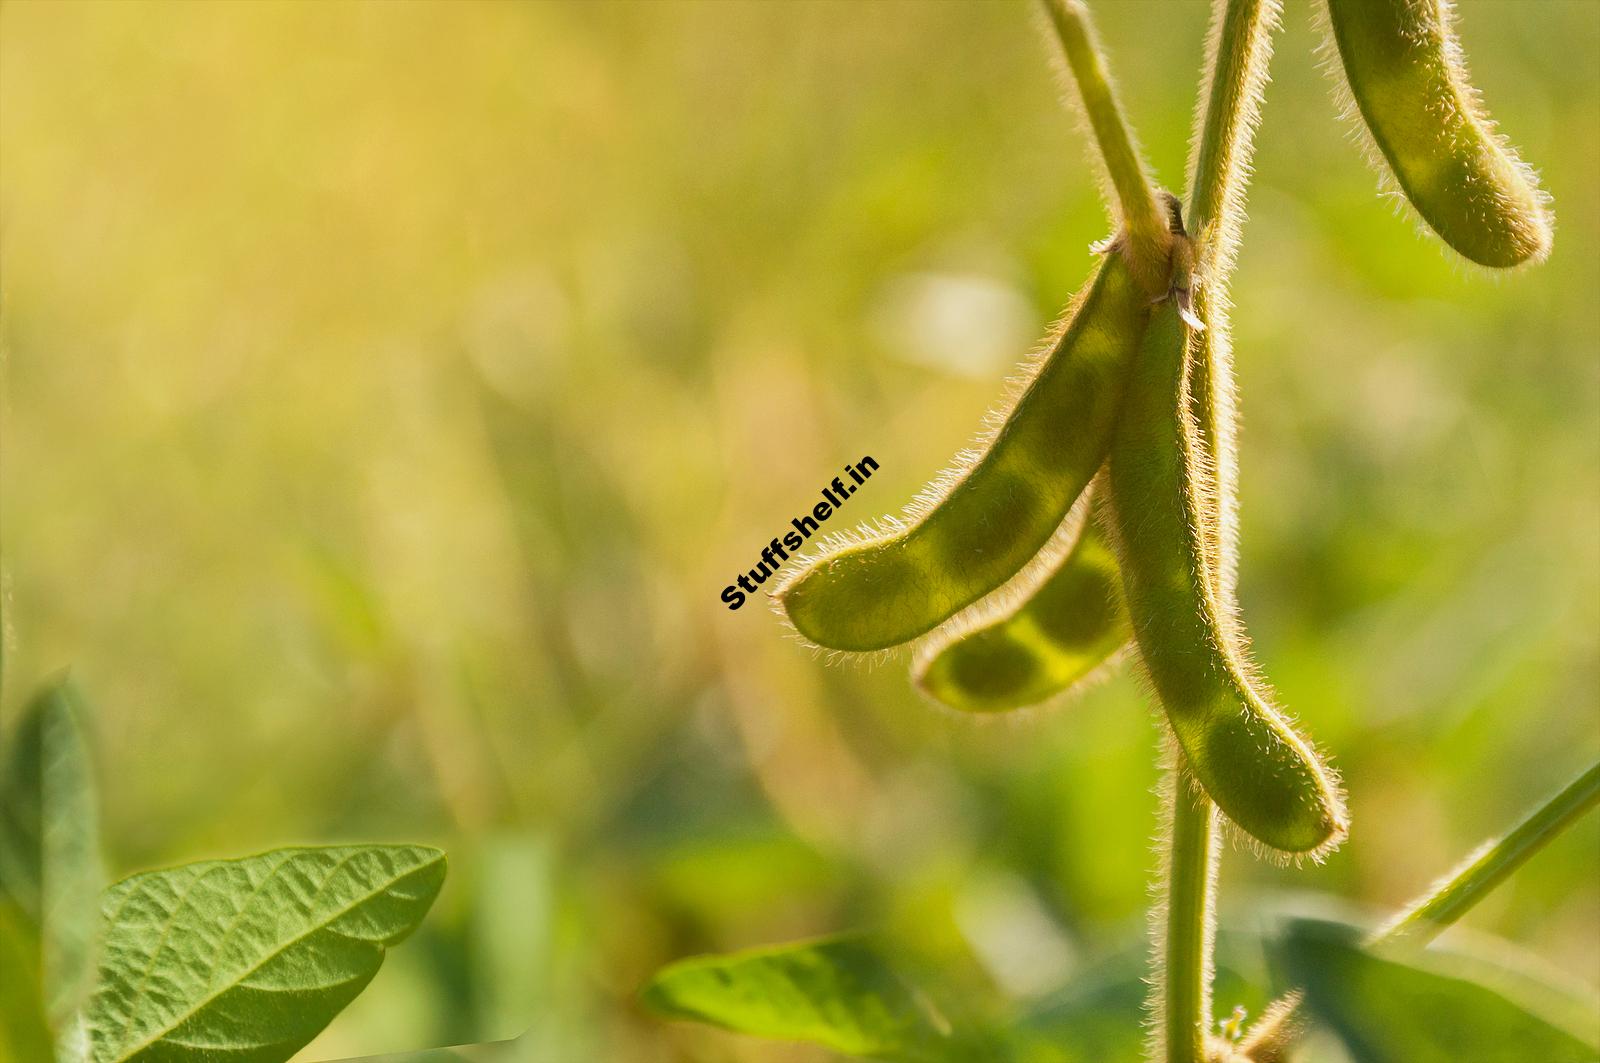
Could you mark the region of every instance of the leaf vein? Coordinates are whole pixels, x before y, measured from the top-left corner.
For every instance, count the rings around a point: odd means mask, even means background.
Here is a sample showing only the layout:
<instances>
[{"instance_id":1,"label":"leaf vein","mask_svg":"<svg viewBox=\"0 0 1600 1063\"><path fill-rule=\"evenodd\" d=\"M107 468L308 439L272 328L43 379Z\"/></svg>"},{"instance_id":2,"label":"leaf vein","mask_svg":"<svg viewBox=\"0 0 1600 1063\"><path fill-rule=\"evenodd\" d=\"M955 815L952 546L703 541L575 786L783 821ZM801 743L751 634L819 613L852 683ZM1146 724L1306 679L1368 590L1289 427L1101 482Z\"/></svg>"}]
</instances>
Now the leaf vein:
<instances>
[{"instance_id":1,"label":"leaf vein","mask_svg":"<svg viewBox=\"0 0 1600 1063\"><path fill-rule=\"evenodd\" d=\"M223 869L219 864L195 876L184 888L163 924L148 958L141 968L140 981L127 1007L126 1014L119 1033L119 1040L128 1036L133 1027L137 1014L136 1006L144 999L159 956L165 948L172 926L182 911L189 896L199 884L214 872ZM129 892L144 892L142 885L139 890Z\"/></svg>"},{"instance_id":2,"label":"leaf vein","mask_svg":"<svg viewBox=\"0 0 1600 1063\"><path fill-rule=\"evenodd\" d=\"M195 1002L173 1021L152 1033L139 1043L123 1049L117 1059L124 1062L164 1038L215 1000L291 948L320 930L327 929L339 934L330 925L374 897L389 891L390 887L421 872L435 861L431 860L406 869L342 908L329 914L326 918L283 943L240 974L232 983L218 988L203 998ZM339 861L326 877L307 903L313 903L342 868L359 853L371 850L356 850Z\"/></svg>"}]
</instances>

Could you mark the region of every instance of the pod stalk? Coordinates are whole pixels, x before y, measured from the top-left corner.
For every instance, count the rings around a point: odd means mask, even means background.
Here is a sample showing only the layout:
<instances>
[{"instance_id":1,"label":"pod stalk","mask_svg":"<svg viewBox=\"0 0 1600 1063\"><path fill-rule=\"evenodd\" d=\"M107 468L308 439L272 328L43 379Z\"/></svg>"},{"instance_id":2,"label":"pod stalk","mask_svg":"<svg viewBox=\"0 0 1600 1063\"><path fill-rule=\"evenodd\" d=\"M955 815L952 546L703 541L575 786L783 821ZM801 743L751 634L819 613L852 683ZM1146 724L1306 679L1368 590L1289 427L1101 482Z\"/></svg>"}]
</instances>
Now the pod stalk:
<instances>
[{"instance_id":1,"label":"pod stalk","mask_svg":"<svg viewBox=\"0 0 1600 1063\"><path fill-rule=\"evenodd\" d=\"M1203 273L1226 273L1231 265L1244 215L1244 201L1272 45L1281 10L1281 0L1230 0L1214 5L1207 45L1206 78L1199 106L1189 168L1188 227L1199 248Z\"/></svg>"},{"instance_id":2,"label":"pod stalk","mask_svg":"<svg viewBox=\"0 0 1600 1063\"><path fill-rule=\"evenodd\" d=\"M1165 272L1167 247L1170 242L1166 216L1116 96L1088 11L1082 0L1041 0L1059 39L1083 109L1120 208L1122 225L1138 267L1153 274Z\"/></svg>"}]
</instances>

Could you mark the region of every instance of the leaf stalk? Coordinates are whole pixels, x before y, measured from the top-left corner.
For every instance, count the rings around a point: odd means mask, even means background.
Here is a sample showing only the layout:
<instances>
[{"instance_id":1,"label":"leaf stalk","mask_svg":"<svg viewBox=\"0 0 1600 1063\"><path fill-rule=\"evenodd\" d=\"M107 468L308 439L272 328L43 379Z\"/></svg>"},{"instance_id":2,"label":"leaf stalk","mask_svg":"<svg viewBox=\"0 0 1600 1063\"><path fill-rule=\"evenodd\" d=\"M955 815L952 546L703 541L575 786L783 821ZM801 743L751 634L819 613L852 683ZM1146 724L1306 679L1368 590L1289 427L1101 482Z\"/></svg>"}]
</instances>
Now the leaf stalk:
<instances>
[{"instance_id":1,"label":"leaf stalk","mask_svg":"<svg viewBox=\"0 0 1600 1063\"><path fill-rule=\"evenodd\" d=\"M1421 944L1430 941L1460 918L1544 846L1583 815L1600 804L1600 763L1596 763L1530 814L1497 841L1489 843L1377 933L1376 938L1386 940L1407 939Z\"/></svg>"}]
</instances>

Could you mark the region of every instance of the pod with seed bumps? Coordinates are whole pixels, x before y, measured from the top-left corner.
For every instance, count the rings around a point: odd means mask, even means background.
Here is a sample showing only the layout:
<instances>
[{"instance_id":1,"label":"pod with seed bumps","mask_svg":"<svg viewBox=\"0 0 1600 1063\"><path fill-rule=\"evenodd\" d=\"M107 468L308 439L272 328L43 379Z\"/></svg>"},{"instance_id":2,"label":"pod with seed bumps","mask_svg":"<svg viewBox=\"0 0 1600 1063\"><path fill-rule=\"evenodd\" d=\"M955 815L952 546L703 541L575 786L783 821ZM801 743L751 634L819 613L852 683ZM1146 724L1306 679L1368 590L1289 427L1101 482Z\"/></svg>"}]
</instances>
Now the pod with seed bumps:
<instances>
[{"instance_id":1,"label":"pod with seed bumps","mask_svg":"<svg viewBox=\"0 0 1600 1063\"><path fill-rule=\"evenodd\" d=\"M1225 815L1262 845L1290 854L1320 855L1342 839L1347 821L1336 784L1313 750L1286 721L1249 665L1229 593L1220 572L1228 545L1220 528L1216 466L1233 460L1223 436L1204 437L1194 415L1192 363L1196 352L1205 355L1204 333L1188 330L1170 302L1156 312L1136 363L1109 458L1109 496L1127 606L1139 653L1193 774Z\"/></svg>"},{"instance_id":2,"label":"pod with seed bumps","mask_svg":"<svg viewBox=\"0 0 1600 1063\"><path fill-rule=\"evenodd\" d=\"M1029 599L1012 612L933 648L913 669L913 680L924 693L951 708L974 713L1001 712L1033 705L1067 692L1115 657L1131 636L1115 558L1103 532L1091 516L1055 570Z\"/></svg>"},{"instance_id":3,"label":"pod with seed bumps","mask_svg":"<svg viewBox=\"0 0 1600 1063\"><path fill-rule=\"evenodd\" d=\"M1553 237L1547 196L1540 190L1532 170L1520 161L1484 114L1467 76L1460 47L1450 24L1450 9L1446 0L1327 0L1327 26L1356 109L1403 192L1424 220L1444 240L1467 259L1491 267L1509 267L1546 257Z\"/></svg>"},{"instance_id":4,"label":"pod with seed bumps","mask_svg":"<svg viewBox=\"0 0 1600 1063\"><path fill-rule=\"evenodd\" d=\"M1090 286L1070 314L1068 323L980 454L930 487L930 501L913 507L909 521L896 523L888 533L841 545L811 560L778 587L775 598L798 632L813 643L833 650L867 652L890 648L918 638L1008 582L1043 549L1102 464L1120 406L1129 369L1151 315L1151 293L1131 272L1125 250L1117 241L1105 252Z\"/></svg>"}]
</instances>

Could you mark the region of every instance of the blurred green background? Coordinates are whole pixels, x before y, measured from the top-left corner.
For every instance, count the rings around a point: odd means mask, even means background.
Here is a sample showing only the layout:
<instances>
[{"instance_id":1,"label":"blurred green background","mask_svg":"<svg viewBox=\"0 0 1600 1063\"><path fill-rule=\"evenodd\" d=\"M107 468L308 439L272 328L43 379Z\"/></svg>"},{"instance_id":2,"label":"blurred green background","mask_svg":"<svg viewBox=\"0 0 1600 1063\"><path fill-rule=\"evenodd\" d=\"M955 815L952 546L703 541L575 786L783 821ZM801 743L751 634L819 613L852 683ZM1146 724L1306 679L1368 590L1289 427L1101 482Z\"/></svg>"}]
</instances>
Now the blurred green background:
<instances>
[{"instance_id":1,"label":"blurred green background","mask_svg":"<svg viewBox=\"0 0 1600 1063\"><path fill-rule=\"evenodd\" d=\"M844 462L870 453L883 465L849 517L894 513L967 440L1009 373L1085 277L1107 220L1032 9L1015 3L10 3L0 7L0 255L6 388L3 436L9 716L36 680L69 664L95 706L111 859L117 871L298 842L404 838L446 846L453 873L428 924L304 1059L509 1036L527 1027L555 1060L800 1061L819 1055L655 1022L633 1003L638 985L668 959L859 926L881 927L958 984L1034 1000L1143 933L1158 737L1142 688L1124 673L1072 705L989 722L960 718L919 701L902 665L825 668L760 607L727 612L718 592ZM1273 868L1234 848L1223 863L1222 917L1247 922L1293 891L1328 891L1379 909L1403 902L1600 751L1600 3L1461 2L1461 31L1488 106L1553 192L1559 231L1549 264L1499 277L1460 265L1385 198L1332 101L1307 3L1290 2L1275 59L1235 296L1242 411L1242 596L1259 660L1349 785L1355 832L1323 868ZM1180 185L1207 10L1201 3L1100 2L1096 8L1132 120L1165 183ZM1600 825L1591 820L1556 843L1467 920L1592 983L1600 978Z\"/></svg>"}]
</instances>

